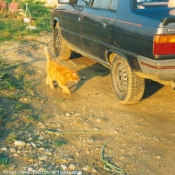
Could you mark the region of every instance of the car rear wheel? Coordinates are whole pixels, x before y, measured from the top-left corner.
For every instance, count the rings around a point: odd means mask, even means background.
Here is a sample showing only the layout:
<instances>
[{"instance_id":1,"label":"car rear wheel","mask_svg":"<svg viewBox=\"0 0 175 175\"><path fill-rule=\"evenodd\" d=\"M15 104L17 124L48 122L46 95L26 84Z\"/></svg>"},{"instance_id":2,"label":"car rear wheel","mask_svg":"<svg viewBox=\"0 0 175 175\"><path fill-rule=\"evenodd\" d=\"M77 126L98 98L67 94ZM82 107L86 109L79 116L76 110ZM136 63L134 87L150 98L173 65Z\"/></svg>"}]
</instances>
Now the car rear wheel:
<instances>
[{"instance_id":1,"label":"car rear wheel","mask_svg":"<svg viewBox=\"0 0 175 175\"><path fill-rule=\"evenodd\" d=\"M58 58L60 60L66 60L70 59L71 54L71 50L66 44L61 34L60 28L58 23L57 23L54 30L53 40L54 42L54 50L55 54Z\"/></svg>"},{"instance_id":2,"label":"car rear wheel","mask_svg":"<svg viewBox=\"0 0 175 175\"><path fill-rule=\"evenodd\" d=\"M119 102L123 104L132 104L136 103L140 101L143 95L145 88L145 83L144 79L135 74L131 69L127 62L124 58L120 56L116 56L114 60L113 61L111 71L111 75L113 90Z\"/></svg>"}]
</instances>

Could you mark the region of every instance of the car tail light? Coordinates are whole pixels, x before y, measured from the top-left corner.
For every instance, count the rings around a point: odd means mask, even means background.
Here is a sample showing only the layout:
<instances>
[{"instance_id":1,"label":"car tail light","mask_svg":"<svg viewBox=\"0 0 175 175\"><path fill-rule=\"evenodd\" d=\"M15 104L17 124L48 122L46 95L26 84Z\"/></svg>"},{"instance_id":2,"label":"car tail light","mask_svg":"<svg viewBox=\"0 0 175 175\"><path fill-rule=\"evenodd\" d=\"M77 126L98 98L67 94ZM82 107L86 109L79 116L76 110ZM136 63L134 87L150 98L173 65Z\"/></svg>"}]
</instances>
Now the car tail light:
<instances>
[{"instance_id":1,"label":"car tail light","mask_svg":"<svg viewBox=\"0 0 175 175\"><path fill-rule=\"evenodd\" d=\"M154 38L153 53L155 55L170 55L175 54L175 35L155 35Z\"/></svg>"}]
</instances>

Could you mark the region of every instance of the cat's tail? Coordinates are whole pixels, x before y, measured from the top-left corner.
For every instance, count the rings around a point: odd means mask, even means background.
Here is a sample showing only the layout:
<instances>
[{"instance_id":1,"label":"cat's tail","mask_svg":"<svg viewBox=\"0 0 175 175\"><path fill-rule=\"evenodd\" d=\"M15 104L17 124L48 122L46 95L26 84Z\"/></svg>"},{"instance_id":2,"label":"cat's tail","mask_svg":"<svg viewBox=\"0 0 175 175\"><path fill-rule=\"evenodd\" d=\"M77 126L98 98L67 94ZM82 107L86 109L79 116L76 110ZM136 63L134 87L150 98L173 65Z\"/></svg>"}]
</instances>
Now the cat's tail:
<instances>
[{"instance_id":1,"label":"cat's tail","mask_svg":"<svg viewBox=\"0 0 175 175\"><path fill-rule=\"evenodd\" d=\"M44 47L44 48L47 59L48 62L52 60L52 59L48 51L47 46Z\"/></svg>"}]
</instances>

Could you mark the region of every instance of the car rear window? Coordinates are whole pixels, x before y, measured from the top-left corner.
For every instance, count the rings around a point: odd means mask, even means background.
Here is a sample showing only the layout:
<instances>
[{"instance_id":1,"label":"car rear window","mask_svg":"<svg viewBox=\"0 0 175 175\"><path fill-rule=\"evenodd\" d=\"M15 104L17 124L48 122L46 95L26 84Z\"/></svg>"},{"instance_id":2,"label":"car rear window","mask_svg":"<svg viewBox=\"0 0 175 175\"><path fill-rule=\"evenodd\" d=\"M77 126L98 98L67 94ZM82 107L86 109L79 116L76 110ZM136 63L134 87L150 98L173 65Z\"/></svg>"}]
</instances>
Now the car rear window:
<instances>
[{"instance_id":1,"label":"car rear window","mask_svg":"<svg viewBox=\"0 0 175 175\"><path fill-rule=\"evenodd\" d=\"M169 8L167 7L171 8L175 7L175 0L136 0L136 8L139 9L143 9L154 8L165 7Z\"/></svg>"}]
</instances>

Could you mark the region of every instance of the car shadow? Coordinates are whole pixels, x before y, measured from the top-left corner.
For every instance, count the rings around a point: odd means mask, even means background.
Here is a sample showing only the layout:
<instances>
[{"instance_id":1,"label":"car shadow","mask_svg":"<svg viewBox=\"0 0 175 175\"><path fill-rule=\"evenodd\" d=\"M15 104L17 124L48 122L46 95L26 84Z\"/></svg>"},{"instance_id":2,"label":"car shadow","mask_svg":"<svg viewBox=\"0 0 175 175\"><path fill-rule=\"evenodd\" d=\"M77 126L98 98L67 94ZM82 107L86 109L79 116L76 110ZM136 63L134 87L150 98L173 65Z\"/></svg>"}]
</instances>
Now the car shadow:
<instances>
[{"instance_id":1,"label":"car shadow","mask_svg":"<svg viewBox=\"0 0 175 175\"><path fill-rule=\"evenodd\" d=\"M154 94L162 88L165 86L157 82L150 80L146 79L145 82L145 89L142 99L143 100L148 98Z\"/></svg>"},{"instance_id":2,"label":"car shadow","mask_svg":"<svg viewBox=\"0 0 175 175\"><path fill-rule=\"evenodd\" d=\"M75 85L75 84L70 87L71 89L73 86L77 86L76 87L73 91L74 92L83 86L86 82L95 77L104 77L109 75L110 74L110 70L104 66L99 63L95 62L93 62L95 63L91 65L79 70L78 72L79 76L82 79ZM74 59L80 58L81 60L82 55L78 54L74 52L73 52L71 56L72 61Z\"/></svg>"},{"instance_id":3,"label":"car shadow","mask_svg":"<svg viewBox=\"0 0 175 175\"><path fill-rule=\"evenodd\" d=\"M109 75L110 74L110 70L99 63L96 63L92 65L84 68L84 69L79 70L78 73L80 77L84 77L86 78L78 82L78 84L76 85L71 86L71 89L73 86L77 86L76 87L73 91L74 92L83 86L86 82L87 81L93 78L98 76L100 77L104 77ZM143 96L141 100L147 99L148 98L153 95L162 88L165 86L157 82L151 80L145 79L145 90ZM83 57L82 56L82 55L75 52L72 52L71 59L75 59Z\"/></svg>"}]
</instances>

